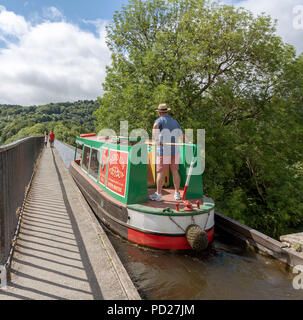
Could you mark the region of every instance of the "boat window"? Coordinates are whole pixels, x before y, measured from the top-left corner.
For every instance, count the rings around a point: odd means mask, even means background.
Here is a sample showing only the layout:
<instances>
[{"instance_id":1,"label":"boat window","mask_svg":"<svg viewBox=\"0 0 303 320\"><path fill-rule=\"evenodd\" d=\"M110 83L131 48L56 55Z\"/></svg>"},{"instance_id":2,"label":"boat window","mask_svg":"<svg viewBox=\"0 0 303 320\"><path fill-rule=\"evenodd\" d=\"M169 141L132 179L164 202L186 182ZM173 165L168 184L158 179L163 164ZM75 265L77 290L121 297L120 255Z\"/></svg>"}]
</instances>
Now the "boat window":
<instances>
[{"instance_id":1,"label":"boat window","mask_svg":"<svg viewBox=\"0 0 303 320\"><path fill-rule=\"evenodd\" d=\"M94 149L92 149L91 156L90 167L89 174L96 179L98 178L99 169L100 161L100 154L98 150Z\"/></svg>"},{"instance_id":2,"label":"boat window","mask_svg":"<svg viewBox=\"0 0 303 320\"><path fill-rule=\"evenodd\" d=\"M88 172L89 163L90 153L90 148L86 146L85 145L84 150L82 164L82 168L86 171Z\"/></svg>"},{"instance_id":3,"label":"boat window","mask_svg":"<svg viewBox=\"0 0 303 320\"><path fill-rule=\"evenodd\" d=\"M77 154L81 154L82 155L83 148L83 144L81 144L77 143L76 146L77 150Z\"/></svg>"},{"instance_id":4,"label":"boat window","mask_svg":"<svg viewBox=\"0 0 303 320\"><path fill-rule=\"evenodd\" d=\"M75 162L80 166L81 166L81 160L83 152L83 144L78 144L80 143L76 142L76 148L75 152L74 157Z\"/></svg>"}]
</instances>

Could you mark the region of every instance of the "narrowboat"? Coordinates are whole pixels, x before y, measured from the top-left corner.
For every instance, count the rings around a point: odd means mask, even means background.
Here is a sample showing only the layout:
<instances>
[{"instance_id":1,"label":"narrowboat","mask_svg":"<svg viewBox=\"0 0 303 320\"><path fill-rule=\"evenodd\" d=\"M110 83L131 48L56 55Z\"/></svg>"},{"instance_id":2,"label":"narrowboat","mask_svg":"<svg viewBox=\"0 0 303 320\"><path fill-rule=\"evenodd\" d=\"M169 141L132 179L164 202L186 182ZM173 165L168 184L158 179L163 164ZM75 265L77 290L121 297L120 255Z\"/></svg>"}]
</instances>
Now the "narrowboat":
<instances>
[{"instance_id":1,"label":"narrowboat","mask_svg":"<svg viewBox=\"0 0 303 320\"><path fill-rule=\"evenodd\" d=\"M197 170L202 168L200 156L200 150L197 145L185 143L176 144L180 152L179 172L181 180L181 190L182 200L178 201L174 200L174 189L170 169L166 174L164 187L162 193L163 200L158 202L149 199L149 195L155 192L157 178L156 147L154 143L147 141L136 140L125 137L101 137L94 134L85 134L77 137L74 161L70 165L70 173L94 212L109 229L126 239L139 245L166 250L205 250L214 239L214 200L203 195L202 170ZM193 156L191 162L186 155L189 150ZM191 174L194 168L198 174Z\"/></svg>"}]
</instances>

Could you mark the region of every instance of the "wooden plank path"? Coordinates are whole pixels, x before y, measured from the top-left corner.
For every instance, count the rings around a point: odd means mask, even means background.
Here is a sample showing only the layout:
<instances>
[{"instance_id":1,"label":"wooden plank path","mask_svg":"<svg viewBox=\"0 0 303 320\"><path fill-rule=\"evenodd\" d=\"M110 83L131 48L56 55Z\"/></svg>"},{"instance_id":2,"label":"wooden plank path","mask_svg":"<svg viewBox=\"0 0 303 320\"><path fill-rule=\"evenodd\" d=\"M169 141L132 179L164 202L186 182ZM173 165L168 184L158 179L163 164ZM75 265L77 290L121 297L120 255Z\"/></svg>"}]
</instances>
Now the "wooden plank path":
<instances>
[{"instance_id":1,"label":"wooden plank path","mask_svg":"<svg viewBox=\"0 0 303 320\"><path fill-rule=\"evenodd\" d=\"M141 299L132 283L102 228L97 221L65 167L60 157L55 149L46 148L43 152L38 166L24 211L20 231L12 261L11 270L11 280L6 288L0 290L0 299L38 299L42 300L55 299L71 299L75 300L108 299L112 300Z\"/></svg>"}]
</instances>

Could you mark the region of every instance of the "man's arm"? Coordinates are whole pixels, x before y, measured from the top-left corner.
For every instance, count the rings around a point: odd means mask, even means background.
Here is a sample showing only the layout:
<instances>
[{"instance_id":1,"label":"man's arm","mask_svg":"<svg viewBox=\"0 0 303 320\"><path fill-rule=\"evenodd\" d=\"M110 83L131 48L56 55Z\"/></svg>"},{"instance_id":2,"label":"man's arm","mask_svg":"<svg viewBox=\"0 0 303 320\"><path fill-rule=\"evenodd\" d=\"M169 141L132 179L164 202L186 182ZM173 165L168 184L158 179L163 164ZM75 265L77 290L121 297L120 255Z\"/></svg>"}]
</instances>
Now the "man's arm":
<instances>
[{"instance_id":1,"label":"man's arm","mask_svg":"<svg viewBox=\"0 0 303 320\"><path fill-rule=\"evenodd\" d=\"M159 126L157 122L155 122L153 128L153 142L158 143L159 141Z\"/></svg>"}]
</instances>

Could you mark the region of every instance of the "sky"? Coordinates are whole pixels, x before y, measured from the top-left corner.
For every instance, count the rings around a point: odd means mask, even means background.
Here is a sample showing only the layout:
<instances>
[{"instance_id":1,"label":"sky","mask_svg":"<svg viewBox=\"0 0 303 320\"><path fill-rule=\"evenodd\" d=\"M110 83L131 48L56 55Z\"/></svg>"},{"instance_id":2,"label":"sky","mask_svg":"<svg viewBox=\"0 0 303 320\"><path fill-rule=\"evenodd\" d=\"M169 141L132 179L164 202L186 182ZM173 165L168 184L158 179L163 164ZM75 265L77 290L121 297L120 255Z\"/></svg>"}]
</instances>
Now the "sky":
<instances>
[{"instance_id":1,"label":"sky","mask_svg":"<svg viewBox=\"0 0 303 320\"><path fill-rule=\"evenodd\" d=\"M84 1L76 0L0 0L0 104L39 105L54 102L59 102L83 100L94 100L103 94L102 83L106 76L106 66L111 64L110 52L106 44L106 36L105 27L113 18L114 12L121 9L122 5L128 4L128 0L88 0ZM298 53L303 52L303 0L221 0L221 2L245 7L256 14L264 12L278 20L278 34L287 42L295 46Z\"/></svg>"}]
</instances>

